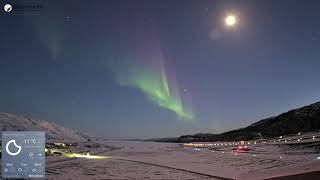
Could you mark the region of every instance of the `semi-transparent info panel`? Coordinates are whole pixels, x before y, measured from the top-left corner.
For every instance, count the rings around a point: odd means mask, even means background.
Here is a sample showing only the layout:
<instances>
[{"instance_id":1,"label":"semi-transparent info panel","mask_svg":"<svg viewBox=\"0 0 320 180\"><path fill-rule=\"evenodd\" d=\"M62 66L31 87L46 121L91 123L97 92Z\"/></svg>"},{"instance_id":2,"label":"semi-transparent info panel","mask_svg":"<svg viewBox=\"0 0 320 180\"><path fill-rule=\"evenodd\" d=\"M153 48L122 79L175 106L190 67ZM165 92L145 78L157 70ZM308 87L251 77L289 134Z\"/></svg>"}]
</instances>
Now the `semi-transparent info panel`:
<instances>
[{"instance_id":1,"label":"semi-transparent info panel","mask_svg":"<svg viewBox=\"0 0 320 180\"><path fill-rule=\"evenodd\" d=\"M3 178L37 178L35 177L43 178L45 175L45 132L41 131L3 131L2 134L2 174Z\"/></svg>"}]
</instances>

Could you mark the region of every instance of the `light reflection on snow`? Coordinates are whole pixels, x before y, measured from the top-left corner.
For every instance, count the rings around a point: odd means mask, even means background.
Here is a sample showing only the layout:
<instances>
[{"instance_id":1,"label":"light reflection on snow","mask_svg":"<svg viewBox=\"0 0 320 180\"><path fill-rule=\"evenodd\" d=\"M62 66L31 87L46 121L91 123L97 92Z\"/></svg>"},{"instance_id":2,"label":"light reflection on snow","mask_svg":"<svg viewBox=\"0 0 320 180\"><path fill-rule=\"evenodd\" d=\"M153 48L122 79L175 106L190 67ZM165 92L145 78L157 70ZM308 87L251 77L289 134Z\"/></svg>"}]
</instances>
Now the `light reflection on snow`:
<instances>
[{"instance_id":1,"label":"light reflection on snow","mask_svg":"<svg viewBox=\"0 0 320 180\"><path fill-rule=\"evenodd\" d=\"M89 153L83 154L85 153L73 153L65 152L55 149L50 149L50 153L55 154L60 154L62 156L72 158L78 158L95 159L102 159L113 158L110 156L104 156L92 155ZM46 152L49 152L49 149L46 148Z\"/></svg>"},{"instance_id":2,"label":"light reflection on snow","mask_svg":"<svg viewBox=\"0 0 320 180\"><path fill-rule=\"evenodd\" d=\"M104 156L90 155L89 153L85 154L77 153L64 153L65 156L68 157L84 158L89 159L103 159L112 158L109 156Z\"/></svg>"}]
</instances>

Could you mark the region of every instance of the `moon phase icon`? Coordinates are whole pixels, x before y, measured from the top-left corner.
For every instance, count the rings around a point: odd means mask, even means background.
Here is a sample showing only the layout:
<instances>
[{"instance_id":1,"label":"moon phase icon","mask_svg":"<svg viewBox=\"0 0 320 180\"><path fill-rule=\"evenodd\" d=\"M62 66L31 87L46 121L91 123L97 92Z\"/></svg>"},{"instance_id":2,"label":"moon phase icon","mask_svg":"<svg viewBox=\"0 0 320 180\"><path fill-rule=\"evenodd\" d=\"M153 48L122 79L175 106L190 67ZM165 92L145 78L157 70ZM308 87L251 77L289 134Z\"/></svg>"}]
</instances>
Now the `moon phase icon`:
<instances>
[{"instance_id":1,"label":"moon phase icon","mask_svg":"<svg viewBox=\"0 0 320 180\"><path fill-rule=\"evenodd\" d=\"M22 148L20 148L22 147L16 144L16 140L10 140L6 145L6 150L9 155L14 156L18 155L21 151ZM15 147L15 148L19 149L15 152L11 152L9 148L10 144L13 144Z\"/></svg>"}]
</instances>

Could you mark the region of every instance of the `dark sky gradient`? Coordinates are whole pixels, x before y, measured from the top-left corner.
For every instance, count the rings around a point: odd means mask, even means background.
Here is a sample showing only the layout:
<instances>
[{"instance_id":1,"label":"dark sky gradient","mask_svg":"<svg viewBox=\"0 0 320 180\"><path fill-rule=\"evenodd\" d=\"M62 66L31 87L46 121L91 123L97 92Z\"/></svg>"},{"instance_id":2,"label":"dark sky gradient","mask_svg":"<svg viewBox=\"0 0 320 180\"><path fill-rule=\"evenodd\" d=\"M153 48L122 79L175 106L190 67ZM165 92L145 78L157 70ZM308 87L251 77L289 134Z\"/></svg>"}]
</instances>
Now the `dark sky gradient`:
<instances>
[{"instance_id":1,"label":"dark sky gradient","mask_svg":"<svg viewBox=\"0 0 320 180\"><path fill-rule=\"evenodd\" d=\"M19 12L5 13L1 7L0 21L1 25L0 62L0 111L21 114L56 122L64 126L82 130L91 134L114 138L141 138L175 136L198 132L221 132L245 126L259 119L275 115L293 108L309 104L320 100L320 0L306 1L285 0L251 1L173 0L167 1L109 0L107 1L44 1L44 7L38 12ZM164 60L174 74L179 88L187 90L187 95L191 97L193 110L195 117L193 122L187 123L178 119L174 112L161 108L146 98L144 94L136 88L119 86L116 82L114 75L107 65L111 61L134 61L144 56L128 57L128 47L134 46L139 47L140 41L146 40L143 33L149 33L150 29L156 34L166 58ZM238 16L239 23L235 29L226 29L223 24L223 17L230 11ZM126 56L127 60L119 58Z\"/></svg>"}]
</instances>

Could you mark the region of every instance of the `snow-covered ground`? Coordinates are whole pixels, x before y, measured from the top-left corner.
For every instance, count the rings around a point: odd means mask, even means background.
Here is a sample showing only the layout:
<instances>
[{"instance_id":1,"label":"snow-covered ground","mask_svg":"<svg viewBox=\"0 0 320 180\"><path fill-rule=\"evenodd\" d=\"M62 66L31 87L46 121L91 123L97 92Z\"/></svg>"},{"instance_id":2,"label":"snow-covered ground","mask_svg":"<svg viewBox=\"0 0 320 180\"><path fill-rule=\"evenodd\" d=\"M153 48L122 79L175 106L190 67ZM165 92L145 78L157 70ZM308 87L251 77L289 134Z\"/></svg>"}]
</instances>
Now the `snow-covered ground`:
<instances>
[{"instance_id":1,"label":"snow-covered ground","mask_svg":"<svg viewBox=\"0 0 320 180\"><path fill-rule=\"evenodd\" d=\"M201 143L192 144L164 143L133 141L98 140L71 129L65 128L54 123L50 123L45 121L32 119L25 116L20 116L7 113L0 113L0 128L2 131L11 130L41 130L46 131L47 148L52 156L46 156L46 179L83 179L223 179L227 178L232 179L263 179L305 173L306 177L300 177L300 179L320 179L320 133L305 133L289 136L285 136L272 139L265 139L258 141L244 142L251 150L247 152L238 152L231 149L238 147L240 142L223 142ZM62 141L66 142L65 147L56 147L51 142ZM312 176L306 175L309 172L318 172Z\"/></svg>"},{"instance_id":2,"label":"snow-covered ground","mask_svg":"<svg viewBox=\"0 0 320 180\"><path fill-rule=\"evenodd\" d=\"M235 152L231 149L236 146L230 145L212 148L185 148L180 144L131 141L99 141L98 143L106 144L107 146L100 148L90 148L84 149L83 145L80 152L88 152L98 158L77 158L65 156L46 156L46 178L58 180L61 179L127 179L247 179L263 179L317 171L319 172L314 176L319 178L320 172L320 154L309 148L299 148L285 145L281 145L281 143L257 144L250 145L251 151L246 153ZM68 153L76 152L76 147L59 149ZM108 148L111 146L120 148Z\"/></svg>"},{"instance_id":3,"label":"snow-covered ground","mask_svg":"<svg viewBox=\"0 0 320 180\"><path fill-rule=\"evenodd\" d=\"M145 162L170 167L175 167L181 169L205 174L214 176L241 179L260 179L304 172L320 170L320 159L317 159L320 155L316 153L311 153L306 149L298 151L302 153L291 154L289 156L287 153L291 148L284 146L280 146L277 144L258 144L250 146L254 151L247 153L238 153L231 150L235 146L230 146L215 148L215 150L211 150L208 148L184 148L177 144L164 144L140 142L127 142L127 148L108 153L109 156ZM112 142L112 144L116 145L116 142ZM309 153L304 153L305 151Z\"/></svg>"},{"instance_id":4,"label":"snow-covered ground","mask_svg":"<svg viewBox=\"0 0 320 180\"><path fill-rule=\"evenodd\" d=\"M234 145L230 145L212 148L186 148L180 145L182 144L130 141L108 141L98 141L109 146L122 147L121 149L100 152L96 149L92 154L97 153L101 156L108 157L104 159L89 159L77 158L73 159L62 157L47 157L47 177L50 179L222 179L226 178L237 179L262 179L316 171L320 171L320 153L311 148L303 148L302 140L296 143L292 142L287 146L282 142L264 144L260 143L255 144L251 142L251 151L246 153L231 151ZM319 142L316 138L313 142Z\"/></svg>"}]
</instances>

